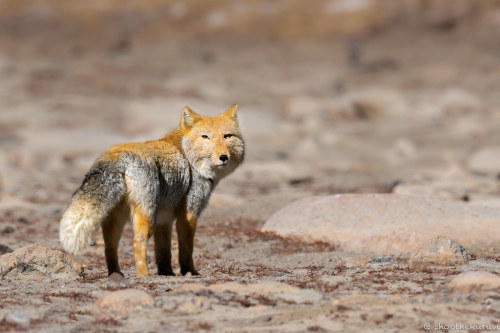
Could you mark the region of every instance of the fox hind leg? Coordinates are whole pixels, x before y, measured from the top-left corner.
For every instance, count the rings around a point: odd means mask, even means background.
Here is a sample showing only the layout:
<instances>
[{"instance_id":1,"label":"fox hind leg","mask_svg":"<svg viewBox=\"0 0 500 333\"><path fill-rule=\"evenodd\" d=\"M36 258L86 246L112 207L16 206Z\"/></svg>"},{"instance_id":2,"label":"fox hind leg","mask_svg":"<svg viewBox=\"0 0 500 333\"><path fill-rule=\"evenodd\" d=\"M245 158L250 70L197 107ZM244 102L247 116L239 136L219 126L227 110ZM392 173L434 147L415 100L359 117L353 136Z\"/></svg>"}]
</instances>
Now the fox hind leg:
<instances>
[{"instance_id":1,"label":"fox hind leg","mask_svg":"<svg viewBox=\"0 0 500 333\"><path fill-rule=\"evenodd\" d=\"M134 257L136 268L136 273L137 277L148 276L149 272L147 265L147 242L151 235L151 220L147 216L141 209L136 207L133 211L132 215L133 217L133 227L134 231L133 246Z\"/></svg>"},{"instance_id":2,"label":"fox hind leg","mask_svg":"<svg viewBox=\"0 0 500 333\"><path fill-rule=\"evenodd\" d=\"M181 269L181 274L184 275L189 272L193 275L199 275L199 273L195 270L192 255L193 255L194 239L195 232L197 223L197 215L194 214L188 211L184 211L177 215L176 228L178 234L179 256L179 262Z\"/></svg>"},{"instance_id":3,"label":"fox hind leg","mask_svg":"<svg viewBox=\"0 0 500 333\"><path fill-rule=\"evenodd\" d=\"M172 276L176 274L173 273L171 262L171 238L173 222L175 218L173 214L167 211L160 211L158 214L156 223L154 227L154 232L153 232L155 247L155 257L158 270L158 275L168 275Z\"/></svg>"},{"instance_id":4,"label":"fox hind leg","mask_svg":"<svg viewBox=\"0 0 500 333\"><path fill-rule=\"evenodd\" d=\"M121 219L117 216L116 212L112 212L105 220L102 226L103 235L105 246L105 257L109 275L115 272L123 276L123 274L120 269L118 257L118 246L119 242L126 219Z\"/></svg>"}]
</instances>

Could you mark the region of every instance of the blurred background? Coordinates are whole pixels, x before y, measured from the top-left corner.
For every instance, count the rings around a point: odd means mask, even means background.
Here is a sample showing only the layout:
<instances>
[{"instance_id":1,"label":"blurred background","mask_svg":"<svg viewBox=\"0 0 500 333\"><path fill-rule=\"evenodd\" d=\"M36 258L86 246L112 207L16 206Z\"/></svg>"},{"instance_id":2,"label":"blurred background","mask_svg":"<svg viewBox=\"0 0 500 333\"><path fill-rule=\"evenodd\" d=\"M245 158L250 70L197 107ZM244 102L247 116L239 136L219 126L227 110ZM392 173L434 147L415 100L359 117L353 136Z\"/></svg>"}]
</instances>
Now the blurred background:
<instances>
[{"instance_id":1,"label":"blurred background","mask_svg":"<svg viewBox=\"0 0 500 333\"><path fill-rule=\"evenodd\" d=\"M212 205L230 206L253 200L265 209L253 211L256 218L262 218L294 198L306 195L351 192L394 192L499 205L500 141L499 83L500 65L500 0L272 0L188 0L87 0L2 0L0 10L0 205L38 205L58 208L66 204L95 158L113 144L159 138L178 125L182 108L186 104L201 114L214 115L237 102L249 156L244 166L218 187Z\"/></svg>"}]
</instances>

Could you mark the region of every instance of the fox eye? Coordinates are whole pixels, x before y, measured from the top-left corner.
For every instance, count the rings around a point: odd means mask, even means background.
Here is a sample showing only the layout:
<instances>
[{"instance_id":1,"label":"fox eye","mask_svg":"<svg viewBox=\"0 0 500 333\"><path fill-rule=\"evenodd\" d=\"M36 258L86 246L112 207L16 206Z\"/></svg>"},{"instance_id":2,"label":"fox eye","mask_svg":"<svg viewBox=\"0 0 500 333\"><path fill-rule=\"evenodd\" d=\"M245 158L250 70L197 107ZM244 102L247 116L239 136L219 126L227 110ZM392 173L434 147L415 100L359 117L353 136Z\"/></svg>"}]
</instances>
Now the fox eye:
<instances>
[{"instance_id":1,"label":"fox eye","mask_svg":"<svg viewBox=\"0 0 500 333\"><path fill-rule=\"evenodd\" d=\"M226 139L228 139L232 137L234 135L230 134L225 134L224 137Z\"/></svg>"},{"instance_id":2,"label":"fox eye","mask_svg":"<svg viewBox=\"0 0 500 333\"><path fill-rule=\"evenodd\" d=\"M205 135L200 136L204 139L208 139L210 138L206 135Z\"/></svg>"}]
</instances>

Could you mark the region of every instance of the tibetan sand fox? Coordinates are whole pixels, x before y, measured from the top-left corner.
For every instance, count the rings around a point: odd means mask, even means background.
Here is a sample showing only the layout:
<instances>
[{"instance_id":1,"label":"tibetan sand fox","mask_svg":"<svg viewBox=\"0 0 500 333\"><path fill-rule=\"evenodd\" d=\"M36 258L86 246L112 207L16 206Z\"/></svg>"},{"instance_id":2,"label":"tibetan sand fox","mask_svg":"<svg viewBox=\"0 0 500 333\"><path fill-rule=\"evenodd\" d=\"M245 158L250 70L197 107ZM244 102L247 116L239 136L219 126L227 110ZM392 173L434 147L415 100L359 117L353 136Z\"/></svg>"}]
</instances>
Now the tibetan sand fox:
<instances>
[{"instance_id":1,"label":"tibetan sand fox","mask_svg":"<svg viewBox=\"0 0 500 333\"><path fill-rule=\"evenodd\" d=\"M117 252L118 245L125 222L130 218L133 225L133 249L137 276L149 276L146 258L146 247L149 237L154 235L155 257L159 275L174 275L171 264L171 236L174 219L178 235L180 274L198 274L192 260L194 236L198 217L207 204L211 193L220 180L229 174L244 161L244 143L239 127L236 114L237 105L235 105L216 117L202 117L186 107L183 111L180 126L160 140L116 145L104 152L94 163L86 175L79 189L74 193L70 204L63 216L60 225L60 241L64 249L74 254L81 254L91 241L94 232L101 226L104 238L106 263L110 276L114 271L121 274Z\"/></svg>"}]
</instances>

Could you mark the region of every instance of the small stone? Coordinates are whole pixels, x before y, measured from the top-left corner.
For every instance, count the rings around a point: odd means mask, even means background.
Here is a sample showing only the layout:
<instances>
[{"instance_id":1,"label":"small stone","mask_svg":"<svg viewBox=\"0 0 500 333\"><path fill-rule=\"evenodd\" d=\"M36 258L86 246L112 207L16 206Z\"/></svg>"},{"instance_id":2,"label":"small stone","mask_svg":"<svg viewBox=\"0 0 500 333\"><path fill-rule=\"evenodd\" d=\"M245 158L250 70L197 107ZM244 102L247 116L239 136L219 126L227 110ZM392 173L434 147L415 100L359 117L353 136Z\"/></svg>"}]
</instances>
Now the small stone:
<instances>
[{"instance_id":1,"label":"small stone","mask_svg":"<svg viewBox=\"0 0 500 333\"><path fill-rule=\"evenodd\" d=\"M371 259L368 257L349 257L343 260L343 264L344 266L349 268L358 267L364 267L371 262Z\"/></svg>"},{"instance_id":2,"label":"small stone","mask_svg":"<svg viewBox=\"0 0 500 333\"><path fill-rule=\"evenodd\" d=\"M467 271L469 272L464 272L458 275L448 284L448 288L456 290L464 294L468 294L474 296L500 298L500 276L489 272L481 271Z\"/></svg>"},{"instance_id":3,"label":"small stone","mask_svg":"<svg viewBox=\"0 0 500 333\"><path fill-rule=\"evenodd\" d=\"M476 186L476 181L472 175L458 166L454 165L444 169L439 169L421 170L408 179L395 186L392 192L396 194L405 195L411 195L431 198L441 200L462 200Z\"/></svg>"},{"instance_id":4,"label":"small stone","mask_svg":"<svg viewBox=\"0 0 500 333\"><path fill-rule=\"evenodd\" d=\"M181 287L177 289L177 292L181 293L186 292L197 292L205 288L205 286L204 285L196 284L185 284L187 285L182 285Z\"/></svg>"},{"instance_id":5,"label":"small stone","mask_svg":"<svg viewBox=\"0 0 500 333\"><path fill-rule=\"evenodd\" d=\"M354 293L340 298L332 301L332 305L336 311L344 311L348 309L358 309L363 306L377 304L377 298L375 295L365 294L358 294Z\"/></svg>"},{"instance_id":6,"label":"small stone","mask_svg":"<svg viewBox=\"0 0 500 333\"><path fill-rule=\"evenodd\" d=\"M14 252L12 251L14 250L9 247L5 245L1 244L0 245L0 255L4 255L3 254Z\"/></svg>"},{"instance_id":7,"label":"small stone","mask_svg":"<svg viewBox=\"0 0 500 333\"><path fill-rule=\"evenodd\" d=\"M496 175L500 174L500 147L496 146L486 147L480 149L472 155L468 163L468 166L472 171Z\"/></svg>"},{"instance_id":8,"label":"small stone","mask_svg":"<svg viewBox=\"0 0 500 333\"><path fill-rule=\"evenodd\" d=\"M409 264L409 268L413 270L419 270L427 268L430 266L455 266L468 263L471 255L458 242L443 236L435 237L428 243L417 248L414 254L410 257Z\"/></svg>"},{"instance_id":9,"label":"small stone","mask_svg":"<svg viewBox=\"0 0 500 333\"><path fill-rule=\"evenodd\" d=\"M375 257L368 262L368 265L384 265L393 264L395 263L394 259L390 256L378 256L376 257Z\"/></svg>"},{"instance_id":10,"label":"small stone","mask_svg":"<svg viewBox=\"0 0 500 333\"><path fill-rule=\"evenodd\" d=\"M30 317L24 314L18 313L10 313L5 316L5 322L16 325L23 328L28 328L31 322L31 321Z\"/></svg>"},{"instance_id":11,"label":"small stone","mask_svg":"<svg viewBox=\"0 0 500 333\"><path fill-rule=\"evenodd\" d=\"M402 117L407 115L408 109L407 102L400 92L395 90L377 89L373 89L373 90L359 91L355 94L353 94L349 97L351 104L352 111L357 118L370 120L373 119L391 117Z\"/></svg>"},{"instance_id":12,"label":"small stone","mask_svg":"<svg viewBox=\"0 0 500 333\"><path fill-rule=\"evenodd\" d=\"M194 298L181 304L176 307L176 311L180 312L189 313L193 313L202 308L203 308L204 302L204 298L200 297L194 297Z\"/></svg>"},{"instance_id":13,"label":"small stone","mask_svg":"<svg viewBox=\"0 0 500 333\"><path fill-rule=\"evenodd\" d=\"M452 89L445 91L441 94L440 98L437 102L438 108L440 109L440 113L445 116L456 116L461 114L473 112L481 107L481 102L479 98L468 91L459 89Z\"/></svg>"},{"instance_id":14,"label":"small stone","mask_svg":"<svg viewBox=\"0 0 500 333\"><path fill-rule=\"evenodd\" d=\"M269 306L260 304L259 305L251 306L249 308L250 311L267 311L269 310Z\"/></svg>"},{"instance_id":15,"label":"small stone","mask_svg":"<svg viewBox=\"0 0 500 333\"><path fill-rule=\"evenodd\" d=\"M126 318L129 314L135 310L154 305L154 299L147 293L141 290L133 289L124 289L111 292L101 298L95 302L92 309L95 316L100 319L117 318Z\"/></svg>"},{"instance_id":16,"label":"small stone","mask_svg":"<svg viewBox=\"0 0 500 333\"><path fill-rule=\"evenodd\" d=\"M0 233L4 235L5 234L9 234L15 231L15 229L11 226L7 226L1 230Z\"/></svg>"},{"instance_id":17,"label":"small stone","mask_svg":"<svg viewBox=\"0 0 500 333\"><path fill-rule=\"evenodd\" d=\"M122 289L130 288L131 286L130 282L124 277L120 274L116 272L114 272L109 276L107 284L107 288L111 290L115 290Z\"/></svg>"}]
</instances>

